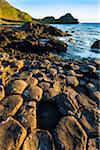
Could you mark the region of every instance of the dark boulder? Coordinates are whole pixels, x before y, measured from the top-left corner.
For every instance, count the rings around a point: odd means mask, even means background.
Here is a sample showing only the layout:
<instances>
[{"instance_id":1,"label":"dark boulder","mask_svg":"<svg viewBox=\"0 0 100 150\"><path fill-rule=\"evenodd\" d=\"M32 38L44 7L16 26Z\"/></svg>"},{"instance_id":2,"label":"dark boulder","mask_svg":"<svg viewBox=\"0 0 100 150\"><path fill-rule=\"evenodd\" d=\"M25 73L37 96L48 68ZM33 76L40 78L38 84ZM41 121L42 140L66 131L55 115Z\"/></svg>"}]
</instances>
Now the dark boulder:
<instances>
[{"instance_id":1,"label":"dark boulder","mask_svg":"<svg viewBox=\"0 0 100 150\"><path fill-rule=\"evenodd\" d=\"M91 47L91 49L100 49L100 40L96 40L98 41L95 41Z\"/></svg>"},{"instance_id":2,"label":"dark boulder","mask_svg":"<svg viewBox=\"0 0 100 150\"><path fill-rule=\"evenodd\" d=\"M47 43L53 46L53 50L56 50L58 52L62 51L66 51L68 46L67 44L63 42L58 40L52 39L53 40L49 40Z\"/></svg>"},{"instance_id":3,"label":"dark boulder","mask_svg":"<svg viewBox=\"0 0 100 150\"><path fill-rule=\"evenodd\" d=\"M70 13L68 13L65 15L60 17L57 21L57 23L62 24L78 24L79 23L77 18L76 20Z\"/></svg>"}]
</instances>

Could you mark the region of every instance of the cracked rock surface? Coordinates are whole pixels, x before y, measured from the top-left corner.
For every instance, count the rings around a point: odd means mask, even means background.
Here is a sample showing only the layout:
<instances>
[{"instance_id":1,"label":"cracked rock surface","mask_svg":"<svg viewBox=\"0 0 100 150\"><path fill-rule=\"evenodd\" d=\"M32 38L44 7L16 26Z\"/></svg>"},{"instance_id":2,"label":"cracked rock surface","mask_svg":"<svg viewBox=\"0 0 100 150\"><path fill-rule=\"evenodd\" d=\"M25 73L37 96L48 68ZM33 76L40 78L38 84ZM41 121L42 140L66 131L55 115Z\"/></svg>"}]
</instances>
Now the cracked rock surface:
<instances>
[{"instance_id":1,"label":"cracked rock surface","mask_svg":"<svg viewBox=\"0 0 100 150\"><path fill-rule=\"evenodd\" d=\"M98 75L99 67L99 60L85 60L81 61L69 60L65 60L58 56L51 53L40 55L39 54L23 53L12 49L8 51L0 51L0 150L99 150L99 130L99 101L100 96L99 85L99 73Z\"/></svg>"}]
</instances>

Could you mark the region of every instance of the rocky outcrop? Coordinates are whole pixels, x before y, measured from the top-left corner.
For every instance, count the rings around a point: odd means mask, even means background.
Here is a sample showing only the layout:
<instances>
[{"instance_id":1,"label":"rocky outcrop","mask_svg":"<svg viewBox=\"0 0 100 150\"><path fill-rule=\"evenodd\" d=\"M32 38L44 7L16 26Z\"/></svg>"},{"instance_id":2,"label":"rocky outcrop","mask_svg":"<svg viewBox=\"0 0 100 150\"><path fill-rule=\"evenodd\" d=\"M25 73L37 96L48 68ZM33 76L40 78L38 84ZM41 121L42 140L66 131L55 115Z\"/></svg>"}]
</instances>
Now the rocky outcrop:
<instances>
[{"instance_id":1,"label":"rocky outcrop","mask_svg":"<svg viewBox=\"0 0 100 150\"><path fill-rule=\"evenodd\" d=\"M21 27L13 29L9 31L2 31L2 34L0 36L1 41L0 46L3 49L13 49L26 52L36 53L50 51L48 52L52 51L56 52L56 53L60 51L66 51L68 46L66 43L62 42L61 41L56 39L56 37L61 36L59 37L66 36L67 36L67 33L65 33L59 29L56 28L51 26L39 24L40 23L28 22L27 22Z\"/></svg>"},{"instance_id":2,"label":"rocky outcrop","mask_svg":"<svg viewBox=\"0 0 100 150\"><path fill-rule=\"evenodd\" d=\"M76 20L70 13L65 14L67 15L62 16L58 19L55 19L55 18L51 16L52 17L46 17L40 20L41 23L48 24L78 24L79 23L77 18Z\"/></svg>"},{"instance_id":3,"label":"rocky outcrop","mask_svg":"<svg viewBox=\"0 0 100 150\"><path fill-rule=\"evenodd\" d=\"M58 20L57 18L57 23L62 24L78 24L79 23L77 18L76 20L70 13L69 13L65 14L67 15L61 16Z\"/></svg>"},{"instance_id":4,"label":"rocky outcrop","mask_svg":"<svg viewBox=\"0 0 100 150\"><path fill-rule=\"evenodd\" d=\"M100 49L100 40L96 40L98 41L95 41L91 47L91 49Z\"/></svg>"},{"instance_id":5,"label":"rocky outcrop","mask_svg":"<svg viewBox=\"0 0 100 150\"><path fill-rule=\"evenodd\" d=\"M99 88L99 75L98 73L100 62L99 60L92 61L88 60L79 61L71 60L66 60L52 53L47 53L42 55L30 53L24 53L14 50L0 51L0 150L41 150L68 150L66 149L86 150L99 149L99 141L98 143L99 133L98 129L99 127L99 117L100 113L99 108L99 99L100 95Z\"/></svg>"}]
</instances>

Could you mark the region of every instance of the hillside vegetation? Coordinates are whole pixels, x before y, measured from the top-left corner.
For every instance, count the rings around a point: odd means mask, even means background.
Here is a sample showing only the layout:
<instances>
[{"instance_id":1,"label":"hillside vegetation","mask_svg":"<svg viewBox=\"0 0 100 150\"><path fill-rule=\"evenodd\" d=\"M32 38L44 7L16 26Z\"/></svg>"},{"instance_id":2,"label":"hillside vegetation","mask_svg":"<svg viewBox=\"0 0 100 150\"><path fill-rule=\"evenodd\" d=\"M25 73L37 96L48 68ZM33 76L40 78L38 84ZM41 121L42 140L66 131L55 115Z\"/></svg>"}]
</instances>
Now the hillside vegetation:
<instances>
[{"instance_id":1,"label":"hillside vegetation","mask_svg":"<svg viewBox=\"0 0 100 150\"><path fill-rule=\"evenodd\" d=\"M2 18L7 20L7 22L8 22L10 22L8 20L11 20L13 21L11 22L16 21L27 22L27 21L31 22L33 19L30 15L26 13L21 11L18 9L17 9L11 5L5 0L0 0L0 19L2 19ZM6 22L6 21L2 20L4 21L1 22Z\"/></svg>"}]
</instances>

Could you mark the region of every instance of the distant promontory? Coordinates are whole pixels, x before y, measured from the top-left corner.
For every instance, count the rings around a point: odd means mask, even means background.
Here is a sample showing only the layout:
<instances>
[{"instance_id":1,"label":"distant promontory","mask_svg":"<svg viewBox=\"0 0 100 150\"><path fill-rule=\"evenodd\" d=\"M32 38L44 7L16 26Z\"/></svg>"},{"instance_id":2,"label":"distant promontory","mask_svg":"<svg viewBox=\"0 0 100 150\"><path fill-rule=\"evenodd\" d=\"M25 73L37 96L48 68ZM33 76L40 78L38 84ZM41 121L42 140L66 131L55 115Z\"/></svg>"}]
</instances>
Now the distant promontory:
<instances>
[{"instance_id":1,"label":"distant promontory","mask_svg":"<svg viewBox=\"0 0 100 150\"><path fill-rule=\"evenodd\" d=\"M44 18L40 20L41 23L50 24L78 24L79 23L78 19L76 19L69 13L65 14L67 15L62 16L58 19L55 19L53 16L49 16Z\"/></svg>"}]
</instances>

